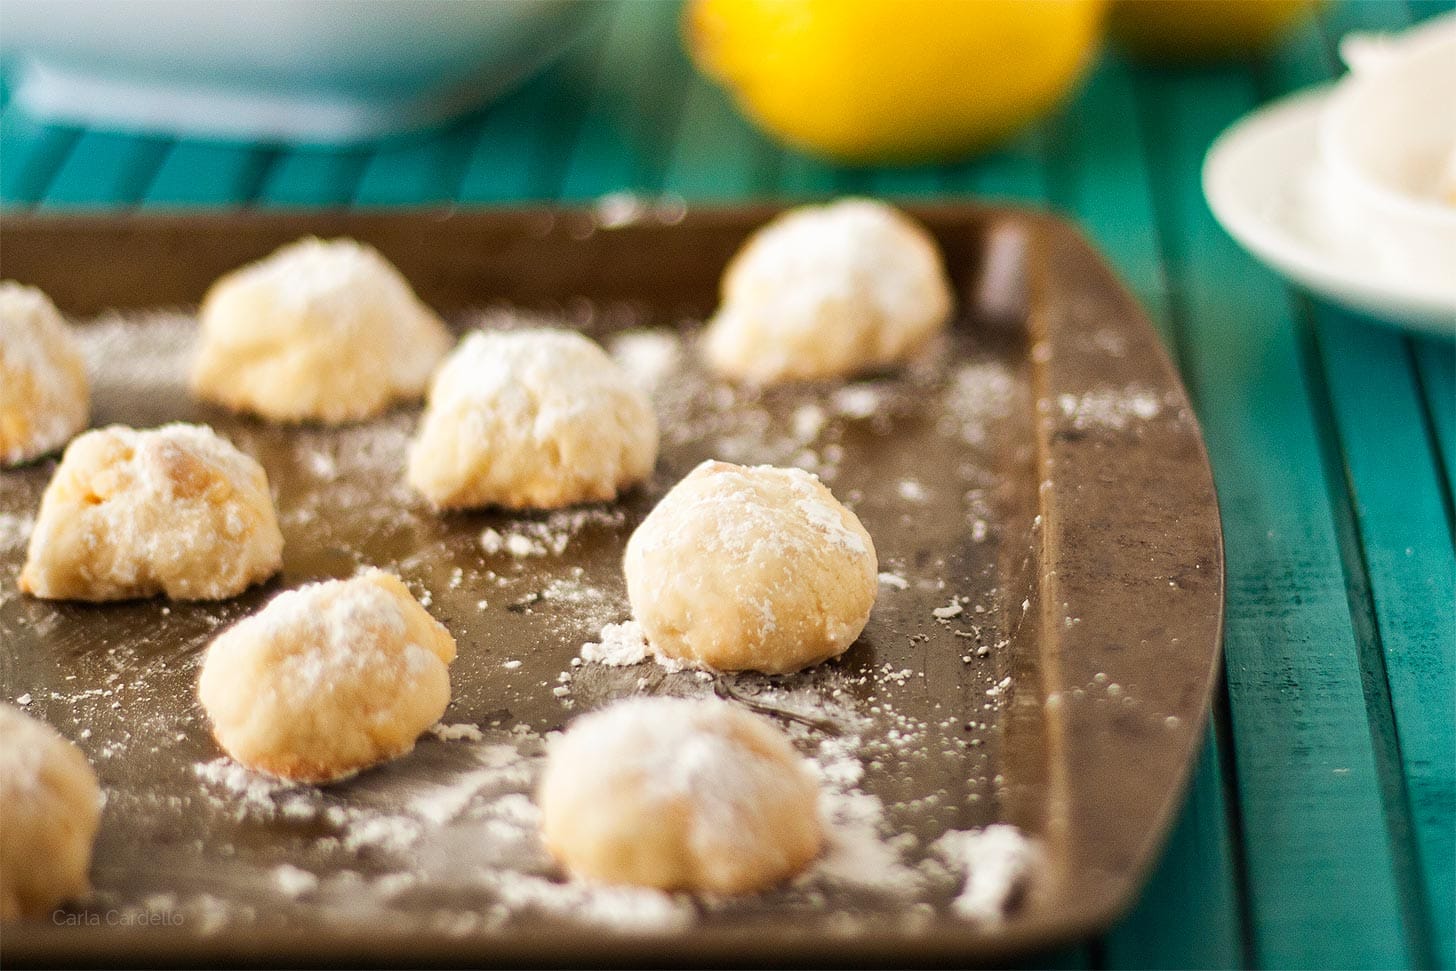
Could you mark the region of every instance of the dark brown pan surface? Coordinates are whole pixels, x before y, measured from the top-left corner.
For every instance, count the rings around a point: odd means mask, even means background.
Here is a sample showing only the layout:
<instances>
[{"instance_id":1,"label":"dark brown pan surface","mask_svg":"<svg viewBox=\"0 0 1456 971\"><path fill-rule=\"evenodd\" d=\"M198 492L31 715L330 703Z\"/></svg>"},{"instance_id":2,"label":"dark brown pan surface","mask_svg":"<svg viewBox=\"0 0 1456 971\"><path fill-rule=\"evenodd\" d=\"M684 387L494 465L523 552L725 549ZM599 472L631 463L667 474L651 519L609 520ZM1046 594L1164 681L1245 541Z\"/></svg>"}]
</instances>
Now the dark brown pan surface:
<instances>
[{"instance_id":1,"label":"dark brown pan surface","mask_svg":"<svg viewBox=\"0 0 1456 971\"><path fill-rule=\"evenodd\" d=\"M1219 648L1223 582L1218 517L1202 442L1179 383L1139 310L1080 236L1060 221L1019 211L953 207L918 210L943 246L964 307L948 343L908 375L750 395L714 385L692 365L691 331L712 307L721 266L767 210L690 211L685 218L600 229L586 212L16 218L0 226L0 274L42 287L79 322L97 375L95 424L206 421L265 463L288 540L282 579L224 605L166 605L161 600L99 607L31 601L15 593L24 531L54 462L0 474L0 699L30 696L28 710L80 741L109 794L95 865L96 899L52 925L5 928L8 962L266 960L317 963L917 962L991 957L1093 931L1128 904L1161 843L1200 738ZM594 334L654 385L665 451L651 484L615 504L548 516L432 515L399 482L403 451L417 413L409 408L346 430L282 429L225 415L189 400L181 381L192 327L185 312L218 274L307 233L352 236L379 246L430 303L460 325L500 323L503 308L555 315ZM803 749L826 768L843 851L793 887L737 902L640 899L564 886L531 842L528 795L543 736L580 712L633 692L707 693L718 690L781 712ZM618 559L627 535L668 487L704 458L809 466L856 509L875 540L886 577L867 632L839 662L787 679L721 678L571 663L582 643L627 612ZM482 737L425 738L410 757L330 790L277 791L222 764L192 695L201 651L213 633L290 585L353 572L365 563L399 571L461 643L447 724L478 726ZM949 909L958 879L933 848L942 832L1012 821L1040 842L1045 858L1023 903L998 927L964 921ZM545 552L522 558L481 548L486 527Z\"/></svg>"}]
</instances>

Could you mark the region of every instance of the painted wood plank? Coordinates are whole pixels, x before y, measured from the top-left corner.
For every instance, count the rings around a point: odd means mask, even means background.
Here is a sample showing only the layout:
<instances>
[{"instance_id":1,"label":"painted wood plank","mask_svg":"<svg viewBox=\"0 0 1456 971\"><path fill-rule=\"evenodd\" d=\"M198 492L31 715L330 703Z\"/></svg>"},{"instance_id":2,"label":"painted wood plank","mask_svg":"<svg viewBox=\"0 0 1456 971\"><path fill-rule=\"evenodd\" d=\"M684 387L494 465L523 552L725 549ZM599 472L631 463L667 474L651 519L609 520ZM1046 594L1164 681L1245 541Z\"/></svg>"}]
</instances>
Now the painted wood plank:
<instances>
[{"instance_id":1,"label":"painted wood plank","mask_svg":"<svg viewBox=\"0 0 1456 971\"><path fill-rule=\"evenodd\" d=\"M1047 171L1043 161L1045 157L1044 135L1038 126L1022 133L1005 146L992 154L952 166L948 174L948 182L955 190L987 198L1044 205L1048 195Z\"/></svg>"},{"instance_id":2,"label":"painted wood plank","mask_svg":"<svg viewBox=\"0 0 1456 971\"><path fill-rule=\"evenodd\" d=\"M1400 788L1388 797L1405 801L1402 823L1411 831L1392 834L1414 840L1412 902L1425 926L1419 963L1449 968L1456 962L1453 923L1456 907L1456 751L1452 728L1456 723L1456 562L1438 468L1425 425L1423 403L1411 374L1412 362L1400 334L1329 307L1317 312L1319 336L1340 445L1359 532L1360 564L1369 580L1365 594L1374 609L1370 678L1387 693L1393 708L1393 785Z\"/></svg>"},{"instance_id":3,"label":"painted wood plank","mask_svg":"<svg viewBox=\"0 0 1456 971\"><path fill-rule=\"evenodd\" d=\"M1132 77L1125 63L1115 58L1106 58L1092 74L1076 102L1052 118L1046 127L1047 162L1051 201L1074 213L1138 298L1176 358L1177 350L1172 326L1169 285L1164 270L1149 186L1147 150L1137 124Z\"/></svg>"},{"instance_id":4,"label":"painted wood plank","mask_svg":"<svg viewBox=\"0 0 1456 971\"><path fill-rule=\"evenodd\" d=\"M1413 18L1417 20L1424 20L1437 15L1451 12L1456 9L1456 0L1408 0L1408 7Z\"/></svg>"},{"instance_id":5,"label":"painted wood plank","mask_svg":"<svg viewBox=\"0 0 1456 971\"><path fill-rule=\"evenodd\" d=\"M1444 472L1443 479L1449 515L1451 511L1452 488L1456 481L1456 345L1451 340L1431 337L1411 337L1411 343L1435 445Z\"/></svg>"},{"instance_id":6,"label":"painted wood plank","mask_svg":"<svg viewBox=\"0 0 1456 971\"><path fill-rule=\"evenodd\" d=\"M1137 123L1132 80L1124 63L1110 58L1098 67L1074 104L1053 118L1046 127L1048 176L1053 204L1074 214L1139 298L1176 360L1179 350L1151 197L1145 145ZM1246 959L1236 853L1229 814L1236 811L1223 787L1222 759L1216 742L1220 727L1212 723L1184 807L1159 864L1130 916L1107 935L1103 948L1114 967L1240 967ZM1215 721L1224 717L1225 705L1219 704L1211 717Z\"/></svg>"},{"instance_id":7,"label":"painted wood plank","mask_svg":"<svg viewBox=\"0 0 1456 971\"><path fill-rule=\"evenodd\" d=\"M602 38L594 36L579 42L552 68L488 110L481 123L455 195L459 203L555 199L602 49Z\"/></svg>"},{"instance_id":8,"label":"painted wood plank","mask_svg":"<svg viewBox=\"0 0 1456 971\"><path fill-rule=\"evenodd\" d=\"M476 114L457 121L444 128L393 139L377 146L365 162L353 195L353 204L362 206L436 205L452 201L474 148L483 115Z\"/></svg>"},{"instance_id":9,"label":"painted wood plank","mask_svg":"<svg viewBox=\"0 0 1456 971\"><path fill-rule=\"evenodd\" d=\"M1229 832L1223 762L1213 724L1209 725L1200 761L1192 777L1185 802L1158 863L1130 913L1104 936L1102 945L1107 967L1136 969L1179 968L1238 968L1247 966L1240 904L1233 874L1233 846Z\"/></svg>"},{"instance_id":10,"label":"painted wood plank","mask_svg":"<svg viewBox=\"0 0 1456 971\"><path fill-rule=\"evenodd\" d=\"M651 2L626 3L617 8L597 72L597 80L583 116L559 192L561 200L580 201L612 191L648 191L660 186L681 111L686 82L691 70L679 41L676 4Z\"/></svg>"},{"instance_id":11,"label":"painted wood plank","mask_svg":"<svg viewBox=\"0 0 1456 971\"><path fill-rule=\"evenodd\" d=\"M55 173L72 150L80 135L80 129L40 124L12 105L0 113L0 201L9 206L25 206L33 203L43 195Z\"/></svg>"},{"instance_id":12,"label":"painted wood plank","mask_svg":"<svg viewBox=\"0 0 1456 971\"><path fill-rule=\"evenodd\" d=\"M159 206L219 206L240 205L251 201L257 193L275 156L273 151L248 145L184 141L174 144L161 163L144 196L144 204Z\"/></svg>"},{"instance_id":13,"label":"painted wood plank","mask_svg":"<svg viewBox=\"0 0 1456 971\"><path fill-rule=\"evenodd\" d=\"M134 204L145 192L170 147L170 140L166 138L125 135L87 130L82 133L46 188L40 204L46 207L108 207Z\"/></svg>"},{"instance_id":14,"label":"painted wood plank","mask_svg":"<svg viewBox=\"0 0 1456 971\"><path fill-rule=\"evenodd\" d=\"M946 168L934 165L877 168L868 173L867 188L872 195L889 199L904 198L910 199L938 195L944 193L948 174Z\"/></svg>"},{"instance_id":15,"label":"painted wood plank","mask_svg":"<svg viewBox=\"0 0 1456 971\"><path fill-rule=\"evenodd\" d=\"M695 72L688 84L686 99L669 166L664 175L664 187L691 200L743 200L763 195L775 182L779 151L734 111L725 94Z\"/></svg>"},{"instance_id":16,"label":"painted wood plank","mask_svg":"<svg viewBox=\"0 0 1456 971\"><path fill-rule=\"evenodd\" d=\"M269 168L257 194L258 201L273 206L341 206L351 201L368 157L365 150L350 148L293 148L281 153Z\"/></svg>"},{"instance_id":17,"label":"painted wood plank","mask_svg":"<svg viewBox=\"0 0 1456 971\"><path fill-rule=\"evenodd\" d=\"M1196 385L1224 517L1228 589L1226 665L1247 869L1253 955L1257 964L1278 967L1405 967L1411 964L1396 886L1361 678L1360 659L1346 601L1342 567L1314 424L1314 412L1293 333L1293 314L1287 290L1245 256L1216 226L1203 201L1197 173L1210 140L1257 102L1253 84L1237 66L1194 72L1145 74L1138 87L1147 144L1158 148L1148 159L1169 274L1181 304L1186 366Z\"/></svg>"},{"instance_id":18,"label":"painted wood plank","mask_svg":"<svg viewBox=\"0 0 1456 971\"><path fill-rule=\"evenodd\" d=\"M786 148L782 150L777 167L777 191L781 198L791 201L827 198L845 190L842 181L844 173L830 163L796 150Z\"/></svg>"},{"instance_id":19,"label":"painted wood plank","mask_svg":"<svg viewBox=\"0 0 1456 971\"><path fill-rule=\"evenodd\" d=\"M1456 569L1441 471L1432 452L1424 407L1406 343L1397 332L1315 302L1310 356L1321 358L1323 372L1315 377L1334 417L1327 431L1330 467L1338 474L1329 491L1343 498L1344 519L1338 519L1351 611L1362 652L1367 702L1397 876L1414 958L1418 965L1451 967L1456 889L1456 756L1450 727L1456 723L1456 664L1449 647L1456 643ZM1340 69L1333 51L1337 38L1352 30L1400 31L1410 23L1404 5L1360 1L1326 11L1323 43L1292 43L1268 64L1269 82L1279 91L1325 79Z\"/></svg>"}]
</instances>

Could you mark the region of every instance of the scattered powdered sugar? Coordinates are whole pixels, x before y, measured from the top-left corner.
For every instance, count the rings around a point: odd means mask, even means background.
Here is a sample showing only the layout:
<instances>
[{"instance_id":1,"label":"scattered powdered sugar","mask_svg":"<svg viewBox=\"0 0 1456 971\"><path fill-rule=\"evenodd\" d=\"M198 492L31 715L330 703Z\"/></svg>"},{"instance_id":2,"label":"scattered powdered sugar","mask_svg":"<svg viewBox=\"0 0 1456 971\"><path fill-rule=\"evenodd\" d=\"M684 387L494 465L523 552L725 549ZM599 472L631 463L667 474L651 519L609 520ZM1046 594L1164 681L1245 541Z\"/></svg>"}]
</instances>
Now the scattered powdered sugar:
<instances>
[{"instance_id":1,"label":"scattered powdered sugar","mask_svg":"<svg viewBox=\"0 0 1456 971\"><path fill-rule=\"evenodd\" d=\"M312 873L291 865L284 864L277 867L273 872L275 882L280 892L290 898L299 898L313 891L317 888L319 881L318 877Z\"/></svg>"},{"instance_id":2,"label":"scattered powdered sugar","mask_svg":"<svg viewBox=\"0 0 1456 971\"><path fill-rule=\"evenodd\" d=\"M541 875L508 871L490 871L482 875L483 883L496 891L504 905L513 910L534 911L569 917L582 922L604 925L621 932L633 932L681 930L696 922L696 911L691 898L642 887L593 885L577 881L560 882Z\"/></svg>"},{"instance_id":3,"label":"scattered powdered sugar","mask_svg":"<svg viewBox=\"0 0 1456 971\"><path fill-rule=\"evenodd\" d=\"M663 330L634 330L618 334L609 345L611 355L638 385L649 392L656 390L681 366L683 353L680 336L675 332Z\"/></svg>"},{"instance_id":4,"label":"scattered powdered sugar","mask_svg":"<svg viewBox=\"0 0 1456 971\"><path fill-rule=\"evenodd\" d=\"M957 600L953 600L945 606L934 608L931 614L938 620L946 621L961 615L964 609L962 604Z\"/></svg>"},{"instance_id":5,"label":"scattered powdered sugar","mask_svg":"<svg viewBox=\"0 0 1456 971\"><path fill-rule=\"evenodd\" d=\"M901 575L891 572L880 572L877 577L879 584L900 590L908 589L909 585L909 581Z\"/></svg>"},{"instance_id":6,"label":"scattered powdered sugar","mask_svg":"<svg viewBox=\"0 0 1456 971\"><path fill-rule=\"evenodd\" d=\"M843 416L856 419L864 419L874 416L881 408L881 393L875 386L864 384L852 384L838 389L833 393L832 401L836 412Z\"/></svg>"},{"instance_id":7,"label":"scattered powdered sugar","mask_svg":"<svg viewBox=\"0 0 1456 971\"><path fill-rule=\"evenodd\" d=\"M179 910L208 916L198 927L247 926L253 905L221 900L243 872L266 892L257 903L259 920L389 922L393 928L465 935L547 919L595 923L613 931L664 930L773 913L811 928L863 931L880 925L912 927L950 907L961 881L931 850L938 834L993 822L1002 785L993 753L1000 697L980 695L1005 677L988 645L1005 644L998 613L1022 594L996 590L999 577L945 559L961 542L930 543L929 558L886 524L909 512L946 534L973 533L972 512L992 542L972 555L989 559L1012 530L998 495L991 447L1018 433L998 427L1025 389L1013 368L994 360L943 358L927 376L765 390L724 386L702 372L689 331L638 329L604 341L623 370L650 393L663 431L659 477L624 503L543 514L480 513L436 516L403 485L402 471L419 412L405 407L351 427L279 429L225 418L228 437L269 464L290 549L315 551L327 565L316 575L344 575L371 563L399 572L415 592L434 591L436 612L460 640L451 711L406 757L327 788L293 786L255 775L214 753L193 712L152 731L131 691L146 680L136 660L160 655L161 633L145 652L103 651L90 658L118 679L77 712L90 716L120 702L117 727L86 721L104 740L87 753L160 745L187 734L185 813L207 823L190 855L178 856ZM592 885L567 878L544 851L532 795L543 764L544 734L562 724L552 693L590 709L631 694L703 696L721 691L783 726L819 775L826 852L790 885L752 898L713 899ZM819 475L864 519L879 548L881 598L868 659L859 651L799 675L771 678L642 665L654 652L627 615L611 546L674 478L705 458L796 466ZM114 383L183 401L194 322L177 315L101 324L86 335L88 360L117 360ZM950 699L928 678L916 652L947 644L966 657L966 693ZM894 596L895 590L944 591L953 575L971 633L933 623L919 597ZM198 607L200 640L252 607ZM941 436L956 457L947 461L905 432L927 415L926 437ZM140 889L117 900L125 908L146 898ZM207 889L213 864L229 869ZM567 667L555 681L541 662ZM179 697L196 677L186 668ZM503 620L523 633L507 637Z\"/></svg>"},{"instance_id":8,"label":"scattered powdered sugar","mask_svg":"<svg viewBox=\"0 0 1456 971\"><path fill-rule=\"evenodd\" d=\"M582 645L580 655L583 660L612 666L630 666L645 662L650 652L648 641L641 626L635 619L620 623L608 624L602 628L599 642L589 642Z\"/></svg>"},{"instance_id":9,"label":"scattered powdered sugar","mask_svg":"<svg viewBox=\"0 0 1456 971\"><path fill-rule=\"evenodd\" d=\"M624 520L624 513L618 508L589 507L554 511L543 518L517 521L500 530L494 527L485 527L480 536L480 547L488 555L504 554L517 558L560 556L564 554L572 538L588 527L617 528Z\"/></svg>"},{"instance_id":10,"label":"scattered powdered sugar","mask_svg":"<svg viewBox=\"0 0 1456 971\"><path fill-rule=\"evenodd\" d=\"M1087 392L1080 395L1064 394L1057 397L1058 408L1074 429L1085 430L1096 428L1123 430L1135 422L1152 420L1162 412L1163 404L1158 395L1143 388L1129 387L1121 390L1101 389Z\"/></svg>"},{"instance_id":11,"label":"scattered powdered sugar","mask_svg":"<svg viewBox=\"0 0 1456 971\"><path fill-rule=\"evenodd\" d=\"M483 551L488 555L495 555L503 552L515 558L545 556L549 552L558 556L565 551L568 539L565 535L547 537L553 544L549 548L544 540L531 537L522 532L513 531L504 535L492 527L488 527L481 532L480 544Z\"/></svg>"},{"instance_id":12,"label":"scattered powdered sugar","mask_svg":"<svg viewBox=\"0 0 1456 971\"><path fill-rule=\"evenodd\" d=\"M633 666L644 662L650 658L656 661L665 672L674 673L688 669L707 670L704 666L666 656L650 644L642 627L637 621L629 620L619 623L610 623L603 626L600 633L600 641L583 643L580 652L581 660L613 667Z\"/></svg>"},{"instance_id":13,"label":"scattered powdered sugar","mask_svg":"<svg viewBox=\"0 0 1456 971\"><path fill-rule=\"evenodd\" d=\"M23 549L26 545L35 523L34 515L29 513L0 513L0 552L8 552Z\"/></svg>"},{"instance_id":14,"label":"scattered powdered sugar","mask_svg":"<svg viewBox=\"0 0 1456 971\"><path fill-rule=\"evenodd\" d=\"M479 727L469 723L447 724L441 722L429 728L430 733L441 740L448 741L465 740L478 742L483 740L484 736Z\"/></svg>"},{"instance_id":15,"label":"scattered powdered sugar","mask_svg":"<svg viewBox=\"0 0 1456 971\"><path fill-rule=\"evenodd\" d=\"M953 911L967 920L989 923L1001 921L1032 878L1040 856L1039 848L1016 827L1008 824L994 824L978 830L946 832L933 846L936 851L964 874L964 885L952 904Z\"/></svg>"},{"instance_id":16,"label":"scattered powdered sugar","mask_svg":"<svg viewBox=\"0 0 1456 971\"><path fill-rule=\"evenodd\" d=\"M145 315L107 316L76 329L75 334L91 378L93 394L100 399L109 391L119 391L129 397L188 394L187 383L198 335L196 320L191 315L158 313Z\"/></svg>"},{"instance_id":17,"label":"scattered powdered sugar","mask_svg":"<svg viewBox=\"0 0 1456 971\"><path fill-rule=\"evenodd\" d=\"M943 396L940 423L944 432L956 435L968 445L985 446L990 440L990 428L999 419L1003 419L1012 408L1018 386L1017 379L1005 365L997 361L976 361L958 366Z\"/></svg>"}]
</instances>

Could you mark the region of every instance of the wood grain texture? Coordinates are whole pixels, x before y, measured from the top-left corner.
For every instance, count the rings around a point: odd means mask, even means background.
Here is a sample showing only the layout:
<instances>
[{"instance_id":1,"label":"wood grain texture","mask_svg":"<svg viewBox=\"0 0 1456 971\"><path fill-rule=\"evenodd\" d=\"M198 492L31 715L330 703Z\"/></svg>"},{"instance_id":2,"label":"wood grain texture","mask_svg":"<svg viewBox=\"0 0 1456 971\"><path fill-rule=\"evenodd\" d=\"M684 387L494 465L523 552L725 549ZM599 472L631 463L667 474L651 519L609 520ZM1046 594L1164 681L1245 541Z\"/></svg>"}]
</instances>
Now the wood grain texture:
<instances>
[{"instance_id":1,"label":"wood grain texture","mask_svg":"<svg viewBox=\"0 0 1456 971\"><path fill-rule=\"evenodd\" d=\"M1442 473L1431 449L1431 431L1404 336L1386 327L1316 302L1309 307L1306 362L1328 418L1324 430L1329 491L1334 503L1352 624L1360 650L1363 683L1397 883L1413 958L1418 965L1449 967L1453 962L1452 908L1447 904L1456 894L1449 863L1456 855L1456 758L1451 730L1456 721L1456 662L1450 649L1456 642L1456 574ZM1280 91L1323 80L1340 69L1335 53L1338 38L1353 30L1397 31L1409 25L1408 12L1399 4L1356 2L1328 11L1323 37L1285 46L1262 73L1269 90Z\"/></svg>"},{"instance_id":2,"label":"wood grain texture","mask_svg":"<svg viewBox=\"0 0 1456 971\"><path fill-rule=\"evenodd\" d=\"M1219 229L1205 207L1195 173L1212 138L1256 103L1256 93L1247 72L1230 67L1191 73L1145 75L1138 92L1149 144L1159 148L1149 161L1170 279L1185 298L1181 303L1186 372L1193 376L1224 512L1229 601L1225 642L1236 774L1244 832L1254 959L1265 966L1402 967L1412 963L1400 908L1362 687L1359 655L1345 599L1343 573L1314 425L1315 417L1293 332L1293 305L1285 287L1249 259ZM1325 894L1315 888L1359 885L1360 895Z\"/></svg>"},{"instance_id":3,"label":"wood grain texture","mask_svg":"<svg viewBox=\"0 0 1456 971\"><path fill-rule=\"evenodd\" d=\"M119 207L135 204L146 190L168 150L171 140L158 137L142 137L85 131L80 135L71 151L50 180L40 201L48 207Z\"/></svg>"},{"instance_id":4,"label":"wood grain texture","mask_svg":"<svg viewBox=\"0 0 1456 971\"><path fill-rule=\"evenodd\" d=\"M249 202L256 196L276 155L272 149L244 145L180 142L172 145L154 174L141 200L145 205L166 206L236 206Z\"/></svg>"}]
</instances>

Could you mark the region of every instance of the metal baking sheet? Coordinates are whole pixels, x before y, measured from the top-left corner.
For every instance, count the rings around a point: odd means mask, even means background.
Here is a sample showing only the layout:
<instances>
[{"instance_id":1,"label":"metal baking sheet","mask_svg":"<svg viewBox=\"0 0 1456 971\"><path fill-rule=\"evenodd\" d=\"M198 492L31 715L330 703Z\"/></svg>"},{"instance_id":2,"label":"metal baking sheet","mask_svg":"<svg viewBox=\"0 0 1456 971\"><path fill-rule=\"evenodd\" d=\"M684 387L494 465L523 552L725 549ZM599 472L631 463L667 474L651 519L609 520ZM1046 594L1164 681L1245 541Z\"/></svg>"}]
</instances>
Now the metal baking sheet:
<instances>
[{"instance_id":1,"label":"metal baking sheet","mask_svg":"<svg viewBox=\"0 0 1456 971\"><path fill-rule=\"evenodd\" d=\"M44 288L80 327L95 383L94 424L205 421L262 461L274 486L287 546L283 576L228 603L91 605L34 601L15 592L25 537L54 459L0 475L0 694L79 741L108 794L93 870L94 897L45 921L4 929L9 964L50 963L838 963L986 960L1079 937L1106 925L1131 901L1162 843L1201 737L1219 654L1223 571L1217 506L1200 434L1176 375L1136 304L1074 228L1045 214L968 205L914 208L942 244L961 302L951 336L907 373L752 393L717 384L694 365L693 342L728 257L771 209L688 209L644 203L629 214L555 210L7 217L0 229L0 274ZM408 407L348 428L276 427L191 401L184 380L196 302L217 275L302 235L348 235L375 244L455 326L508 326L543 316L592 333L652 389L665 437L653 480L618 502L547 515L431 514L401 483L403 450L419 413ZM529 797L545 737L581 712L637 692L730 695L777 718L824 771L832 849L807 875L784 889L733 900L630 894L566 882L534 841ZM629 614L618 561L629 532L677 479L706 457L809 467L857 511L876 541L884 577L868 629L840 660L791 677L717 676L574 663L582 644ZM326 790L274 786L223 761L193 696L201 653L211 636L288 586L352 573L366 564L396 570L460 642L443 728L397 762ZM1031 880L1001 923L964 920L953 907L961 872L940 850L942 834L1008 821L1035 839L1041 855Z\"/></svg>"}]
</instances>

